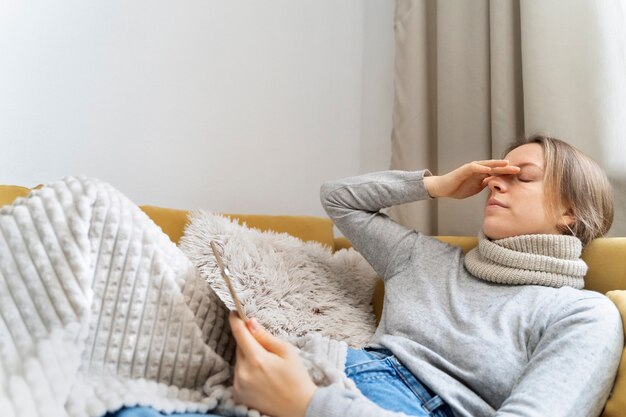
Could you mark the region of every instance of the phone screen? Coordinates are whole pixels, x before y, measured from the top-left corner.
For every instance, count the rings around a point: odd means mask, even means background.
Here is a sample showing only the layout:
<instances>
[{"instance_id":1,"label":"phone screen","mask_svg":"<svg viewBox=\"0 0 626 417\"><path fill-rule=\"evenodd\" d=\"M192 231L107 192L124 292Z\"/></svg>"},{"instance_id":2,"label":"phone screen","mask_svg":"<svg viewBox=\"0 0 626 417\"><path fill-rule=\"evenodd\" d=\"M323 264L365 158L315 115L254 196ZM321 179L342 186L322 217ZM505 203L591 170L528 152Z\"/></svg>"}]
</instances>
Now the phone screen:
<instances>
[{"instance_id":1,"label":"phone screen","mask_svg":"<svg viewBox=\"0 0 626 417\"><path fill-rule=\"evenodd\" d=\"M218 248L215 242L211 240L210 244L218 265L220 269L222 278L223 278L227 286L230 293L239 316L244 322L248 322L248 318L244 311L242 304L239 299L235 291L230 278L230 273L228 269L225 265Z\"/></svg>"}]
</instances>

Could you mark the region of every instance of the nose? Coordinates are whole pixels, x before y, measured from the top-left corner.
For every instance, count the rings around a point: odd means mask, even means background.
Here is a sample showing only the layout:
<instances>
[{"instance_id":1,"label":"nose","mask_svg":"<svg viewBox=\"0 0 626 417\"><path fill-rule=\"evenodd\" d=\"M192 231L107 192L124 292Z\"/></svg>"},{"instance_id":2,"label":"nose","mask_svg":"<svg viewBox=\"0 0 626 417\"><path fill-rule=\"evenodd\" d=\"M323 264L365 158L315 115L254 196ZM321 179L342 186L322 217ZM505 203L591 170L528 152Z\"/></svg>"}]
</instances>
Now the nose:
<instances>
[{"instance_id":1,"label":"nose","mask_svg":"<svg viewBox=\"0 0 626 417\"><path fill-rule=\"evenodd\" d=\"M490 177L487 182L487 186L491 192L497 191L500 192L506 192L507 188L507 184L505 178L502 177L504 176L499 175L495 175L491 177Z\"/></svg>"}]
</instances>

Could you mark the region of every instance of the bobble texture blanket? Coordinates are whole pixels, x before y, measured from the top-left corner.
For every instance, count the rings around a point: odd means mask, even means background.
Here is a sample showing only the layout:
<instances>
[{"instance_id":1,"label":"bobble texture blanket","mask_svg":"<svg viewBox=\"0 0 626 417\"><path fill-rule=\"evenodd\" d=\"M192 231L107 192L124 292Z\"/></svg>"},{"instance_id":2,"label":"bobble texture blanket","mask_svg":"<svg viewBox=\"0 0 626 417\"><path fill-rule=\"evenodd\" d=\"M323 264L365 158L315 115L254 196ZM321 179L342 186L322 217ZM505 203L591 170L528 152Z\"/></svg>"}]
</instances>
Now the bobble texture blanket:
<instances>
[{"instance_id":1,"label":"bobble texture blanket","mask_svg":"<svg viewBox=\"0 0 626 417\"><path fill-rule=\"evenodd\" d=\"M3 416L100 416L123 406L146 405L165 412L212 411L225 415L260 415L257 411L233 403L231 390L235 344L228 325L226 308L186 257L138 207L110 185L87 177L67 177L0 209L0 408ZM343 373L347 344L330 340L318 334L309 334L291 341L296 346L317 385L337 384L355 389Z\"/></svg>"}]
</instances>

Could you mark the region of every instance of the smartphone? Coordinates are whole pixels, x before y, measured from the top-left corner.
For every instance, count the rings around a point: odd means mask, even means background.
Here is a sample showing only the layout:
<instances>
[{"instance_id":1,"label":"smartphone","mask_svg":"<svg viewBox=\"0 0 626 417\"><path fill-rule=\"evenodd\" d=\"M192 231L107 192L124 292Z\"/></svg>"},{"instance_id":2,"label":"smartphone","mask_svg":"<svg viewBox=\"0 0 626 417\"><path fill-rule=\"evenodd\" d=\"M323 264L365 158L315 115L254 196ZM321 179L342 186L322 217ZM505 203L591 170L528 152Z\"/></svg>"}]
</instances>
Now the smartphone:
<instances>
[{"instance_id":1,"label":"smartphone","mask_svg":"<svg viewBox=\"0 0 626 417\"><path fill-rule=\"evenodd\" d=\"M220 269L222 278L223 278L227 286L232 298L239 316L244 322L248 322L248 318L245 313L241 303L235 291L230 278L230 273L228 269L225 265L221 256L218 248L215 241L211 241L210 244L218 265Z\"/></svg>"}]
</instances>

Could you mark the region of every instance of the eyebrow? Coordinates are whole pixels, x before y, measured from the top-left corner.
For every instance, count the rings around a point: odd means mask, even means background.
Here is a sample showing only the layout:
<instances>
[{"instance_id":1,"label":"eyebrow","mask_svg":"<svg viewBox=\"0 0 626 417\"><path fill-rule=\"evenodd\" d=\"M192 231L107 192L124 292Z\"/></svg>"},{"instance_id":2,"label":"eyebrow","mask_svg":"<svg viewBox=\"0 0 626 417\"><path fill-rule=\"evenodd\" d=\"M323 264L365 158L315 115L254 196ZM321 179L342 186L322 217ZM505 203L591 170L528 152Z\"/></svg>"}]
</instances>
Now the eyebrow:
<instances>
[{"instance_id":1,"label":"eyebrow","mask_svg":"<svg viewBox=\"0 0 626 417\"><path fill-rule=\"evenodd\" d=\"M519 167L522 168L526 166L533 166L543 171L543 168L536 164L531 162L525 162L518 164L514 164L514 165Z\"/></svg>"}]
</instances>

